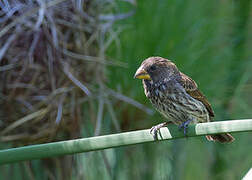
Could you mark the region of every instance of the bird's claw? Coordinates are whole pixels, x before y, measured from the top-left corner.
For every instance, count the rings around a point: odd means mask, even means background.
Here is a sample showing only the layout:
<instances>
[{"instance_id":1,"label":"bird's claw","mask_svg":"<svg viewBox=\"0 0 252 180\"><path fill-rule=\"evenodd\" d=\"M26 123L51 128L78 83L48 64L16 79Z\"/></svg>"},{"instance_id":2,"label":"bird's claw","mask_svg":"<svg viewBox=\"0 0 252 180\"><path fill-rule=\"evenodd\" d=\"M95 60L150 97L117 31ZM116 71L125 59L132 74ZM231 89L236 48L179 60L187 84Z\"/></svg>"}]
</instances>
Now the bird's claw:
<instances>
[{"instance_id":1,"label":"bird's claw","mask_svg":"<svg viewBox=\"0 0 252 180\"><path fill-rule=\"evenodd\" d=\"M150 135L151 133L153 137L155 140L158 140L157 135L158 131L159 133L160 128L161 128L167 125L169 123L166 122L164 123L162 123L152 127L150 131Z\"/></svg>"},{"instance_id":2,"label":"bird's claw","mask_svg":"<svg viewBox=\"0 0 252 180\"><path fill-rule=\"evenodd\" d=\"M156 127L158 126L153 126L150 131L150 133L153 137L156 141L157 139L157 134L160 128Z\"/></svg>"},{"instance_id":3,"label":"bird's claw","mask_svg":"<svg viewBox=\"0 0 252 180\"><path fill-rule=\"evenodd\" d=\"M186 136L189 123L192 121L190 120L188 120L184 122L180 125L179 124L179 129L182 129L183 127L184 133L185 137Z\"/></svg>"}]
</instances>

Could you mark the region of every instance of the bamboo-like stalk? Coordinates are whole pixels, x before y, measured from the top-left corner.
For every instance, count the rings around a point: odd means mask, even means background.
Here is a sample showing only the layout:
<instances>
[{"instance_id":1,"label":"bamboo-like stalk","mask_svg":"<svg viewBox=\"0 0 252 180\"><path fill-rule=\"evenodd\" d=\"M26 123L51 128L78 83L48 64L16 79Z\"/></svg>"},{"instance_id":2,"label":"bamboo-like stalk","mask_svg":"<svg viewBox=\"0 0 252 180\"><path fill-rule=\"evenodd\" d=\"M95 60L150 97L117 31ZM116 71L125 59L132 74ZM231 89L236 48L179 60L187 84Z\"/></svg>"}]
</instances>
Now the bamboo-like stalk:
<instances>
[{"instance_id":1,"label":"bamboo-like stalk","mask_svg":"<svg viewBox=\"0 0 252 180\"><path fill-rule=\"evenodd\" d=\"M0 151L0 164L4 164L28 160L45 158L78 153L98 150L117 147L142 143L151 142L155 141L153 137L150 133L149 129L145 130L142 130L122 133L100 136L58 142L36 145L32 145L18 148L14 148ZM188 130L187 137L199 136L211 134L230 132L239 132L252 131L252 119L245 119L243 120L222 121L207 123L202 123L194 125L189 125ZM170 140L185 137L182 131L179 130L178 126L174 125L168 125L168 128L165 127L160 129L160 133L158 135L158 140Z\"/></svg>"}]
</instances>

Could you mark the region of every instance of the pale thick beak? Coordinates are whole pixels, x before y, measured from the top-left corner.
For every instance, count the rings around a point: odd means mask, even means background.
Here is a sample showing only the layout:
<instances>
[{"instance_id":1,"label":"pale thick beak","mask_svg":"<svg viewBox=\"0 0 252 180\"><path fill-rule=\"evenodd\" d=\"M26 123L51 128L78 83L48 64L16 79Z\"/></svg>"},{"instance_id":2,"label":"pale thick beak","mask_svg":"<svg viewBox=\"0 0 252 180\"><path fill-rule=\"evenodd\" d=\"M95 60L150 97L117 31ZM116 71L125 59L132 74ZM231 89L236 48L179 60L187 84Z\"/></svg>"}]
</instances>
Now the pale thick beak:
<instances>
[{"instance_id":1,"label":"pale thick beak","mask_svg":"<svg viewBox=\"0 0 252 180\"><path fill-rule=\"evenodd\" d=\"M143 69L141 68L143 67L139 67L134 76L134 78L140 79L144 79L149 80L151 79L150 75Z\"/></svg>"}]
</instances>

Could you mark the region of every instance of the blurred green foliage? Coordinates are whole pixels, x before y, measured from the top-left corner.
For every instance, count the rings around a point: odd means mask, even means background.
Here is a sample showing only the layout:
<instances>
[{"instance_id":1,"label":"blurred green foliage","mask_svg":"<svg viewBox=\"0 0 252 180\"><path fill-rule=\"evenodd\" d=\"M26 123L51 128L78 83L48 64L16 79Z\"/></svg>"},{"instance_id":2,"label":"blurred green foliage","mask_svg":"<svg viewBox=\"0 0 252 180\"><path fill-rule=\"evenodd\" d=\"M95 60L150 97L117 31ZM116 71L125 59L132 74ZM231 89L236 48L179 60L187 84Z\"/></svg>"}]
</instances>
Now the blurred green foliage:
<instances>
[{"instance_id":1,"label":"blurred green foliage","mask_svg":"<svg viewBox=\"0 0 252 180\"><path fill-rule=\"evenodd\" d=\"M192 77L198 84L200 89L207 97L211 103L216 115L216 120L252 118L252 94L252 79L251 75L252 63L252 54L251 50L252 42L252 16L251 12L252 6L251 1L213 1L201 0L193 1L171 0L161 0L157 1L149 0L138 0L136 5L135 14L128 19L121 21L115 25L124 29L119 38L119 42L114 44L109 50L108 56L128 63L128 68L114 67L108 67L108 86L150 107L151 106L144 94L141 82L132 78L136 70L144 59L150 56L161 56L174 61L181 71ZM122 180L135 179L183 179L187 180L196 179L241 179L251 167L252 158L251 143L251 133L233 134L236 139L234 143L225 145L209 142L204 137L183 139L172 141L146 144L75 155L76 166L71 174L72 179L118 179ZM116 115L124 131L149 128L154 125L165 119L157 113L152 116L148 115L132 106L125 104L119 104L115 103ZM34 177L28 175L22 179L52 179L50 173L42 170L39 161L33 161ZM10 169L9 165L2 167L3 174L13 170L13 179L20 179L20 171L25 171L25 166L14 166ZM112 133L109 117L105 113L102 133L107 134ZM130 8L123 2L119 2L122 13ZM56 179L63 179L64 175L56 174ZM92 134L83 130L83 134L88 135Z\"/></svg>"},{"instance_id":2,"label":"blurred green foliage","mask_svg":"<svg viewBox=\"0 0 252 180\"><path fill-rule=\"evenodd\" d=\"M137 1L136 14L126 21L121 22L125 29L120 36L120 45L115 45L108 54L129 64L129 69L111 68L109 72L109 85L127 95L134 98L151 107L143 92L142 83L132 78L137 68L144 59L150 56L161 56L174 61L181 71L192 77L198 84L200 89L207 97L213 106L217 120L251 118L252 114L251 108L252 92L251 88L252 78L251 71L252 67L251 34L252 26L251 1L188 1L176 0L144 1ZM126 176L126 179L240 179L251 167L252 157L251 144L251 133L234 134L236 141L231 145L222 145L208 142L203 138L195 138L142 145L115 151L124 151L124 156L120 157L121 168L116 168L116 179ZM156 113L155 116L144 116L129 107L128 111L136 113L130 113L130 129L148 128L160 122L164 118ZM131 173L123 176L125 168ZM121 5L122 11L126 9Z\"/></svg>"}]
</instances>

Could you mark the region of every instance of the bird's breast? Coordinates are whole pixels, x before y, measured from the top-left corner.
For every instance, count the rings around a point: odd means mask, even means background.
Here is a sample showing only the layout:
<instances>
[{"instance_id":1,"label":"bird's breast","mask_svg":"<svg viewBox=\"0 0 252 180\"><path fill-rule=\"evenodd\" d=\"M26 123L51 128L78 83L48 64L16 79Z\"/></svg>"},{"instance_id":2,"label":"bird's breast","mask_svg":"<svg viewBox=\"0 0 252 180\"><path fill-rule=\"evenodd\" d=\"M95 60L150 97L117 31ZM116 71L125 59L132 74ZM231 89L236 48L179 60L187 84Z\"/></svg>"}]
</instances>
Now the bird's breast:
<instances>
[{"instance_id":1,"label":"bird's breast","mask_svg":"<svg viewBox=\"0 0 252 180\"><path fill-rule=\"evenodd\" d=\"M158 111L166 117L169 118L176 119L177 122L182 121L191 117L195 117L198 119L202 119L202 121L208 121L209 117L206 109L204 105L199 101L195 99L188 94L186 92L182 86L180 86L180 84L172 82L168 83L160 84L158 86L154 84L150 84L147 82L148 83L144 83L145 94Z\"/></svg>"}]
</instances>

